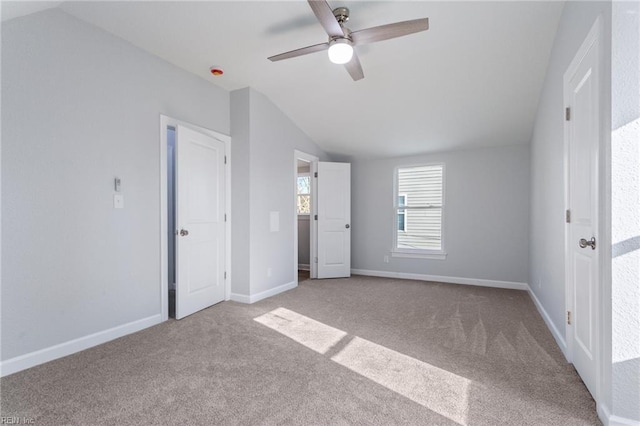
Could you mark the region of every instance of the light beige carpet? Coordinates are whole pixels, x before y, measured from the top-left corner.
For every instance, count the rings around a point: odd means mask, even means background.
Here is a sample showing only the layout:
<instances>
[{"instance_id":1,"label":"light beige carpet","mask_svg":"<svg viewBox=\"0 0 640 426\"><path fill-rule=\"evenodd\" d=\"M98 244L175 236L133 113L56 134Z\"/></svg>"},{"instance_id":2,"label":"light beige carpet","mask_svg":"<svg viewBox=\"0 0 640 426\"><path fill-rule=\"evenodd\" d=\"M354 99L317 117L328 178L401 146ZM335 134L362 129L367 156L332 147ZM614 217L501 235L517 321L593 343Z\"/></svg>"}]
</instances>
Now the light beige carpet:
<instances>
[{"instance_id":1,"label":"light beige carpet","mask_svg":"<svg viewBox=\"0 0 640 426\"><path fill-rule=\"evenodd\" d=\"M34 418L37 425L104 425L179 424L268 425L281 424L314 425L350 424L479 425L598 425L595 404L572 367L567 364L526 292L519 291L355 276L349 279L303 281L298 288L252 305L224 302L180 321L170 321L135 334L1 379L1 415Z\"/></svg>"}]
</instances>

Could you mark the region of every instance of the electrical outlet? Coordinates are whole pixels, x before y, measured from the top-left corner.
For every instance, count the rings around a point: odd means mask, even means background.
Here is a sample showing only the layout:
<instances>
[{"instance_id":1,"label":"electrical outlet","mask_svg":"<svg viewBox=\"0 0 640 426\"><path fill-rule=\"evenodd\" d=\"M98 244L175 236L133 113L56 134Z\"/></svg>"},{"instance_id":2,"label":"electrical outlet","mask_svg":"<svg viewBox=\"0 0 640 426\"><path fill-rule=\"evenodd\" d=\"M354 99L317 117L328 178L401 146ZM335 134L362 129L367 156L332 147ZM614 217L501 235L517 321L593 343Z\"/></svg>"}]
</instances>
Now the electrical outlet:
<instances>
[{"instance_id":1,"label":"electrical outlet","mask_svg":"<svg viewBox=\"0 0 640 426\"><path fill-rule=\"evenodd\" d=\"M384 263L389 263L389 256L387 255L385 255L383 261L384 259Z\"/></svg>"},{"instance_id":2,"label":"electrical outlet","mask_svg":"<svg viewBox=\"0 0 640 426\"><path fill-rule=\"evenodd\" d=\"M267 277L271 277L272 275L272 268L268 268L267 271Z\"/></svg>"}]
</instances>

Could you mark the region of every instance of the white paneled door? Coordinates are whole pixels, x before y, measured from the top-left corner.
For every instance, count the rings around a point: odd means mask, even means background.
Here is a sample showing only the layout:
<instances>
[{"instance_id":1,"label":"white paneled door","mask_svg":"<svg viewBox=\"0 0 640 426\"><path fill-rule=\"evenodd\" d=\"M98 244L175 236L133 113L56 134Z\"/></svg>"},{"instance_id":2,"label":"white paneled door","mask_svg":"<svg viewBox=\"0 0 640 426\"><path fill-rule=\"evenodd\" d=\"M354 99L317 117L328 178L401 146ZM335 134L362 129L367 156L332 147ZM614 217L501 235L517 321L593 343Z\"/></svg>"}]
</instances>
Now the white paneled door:
<instances>
[{"instance_id":1,"label":"white paneled door","mask_svg":"<svg viewBox=\"0 0 640 426\"><path fill-rule=\"evenodd\" d=\"M350 163L319 162L317 167L318 175L317 182L318 242L318 253L317 278L337 278L350 276L351 225L350 210L351 196L350 173Z\"/></svg>"},{"instance_id":2,"label":"white paneled door","mask_svg":"<svg viewBox=\"0 0 640 426\"><path fill-rule=\"evenodd\" d=\"M225 262L225 180L224 163L225 147L223 142L182 126L177 126L176 131L176 294L176 318L180 319L224 300L225 296L224 268Z\"/></svg>"},{"instance_id":3,"label":"white paneled door","mask_svg":"<svg viewBox=\"0 0 640 426\"><path fill-rule=\"evenodd\" d=\"M598 26L596 25L583 45L565 75L564 87L566 107L565 116L568 177L567 198L567 266L568 294L567 329L571 360L592 395L596 396L596 379L598 350L597 311L599 279L598 212L598 151L600 135L599 118Z\"/></svg>"}]
</instances>

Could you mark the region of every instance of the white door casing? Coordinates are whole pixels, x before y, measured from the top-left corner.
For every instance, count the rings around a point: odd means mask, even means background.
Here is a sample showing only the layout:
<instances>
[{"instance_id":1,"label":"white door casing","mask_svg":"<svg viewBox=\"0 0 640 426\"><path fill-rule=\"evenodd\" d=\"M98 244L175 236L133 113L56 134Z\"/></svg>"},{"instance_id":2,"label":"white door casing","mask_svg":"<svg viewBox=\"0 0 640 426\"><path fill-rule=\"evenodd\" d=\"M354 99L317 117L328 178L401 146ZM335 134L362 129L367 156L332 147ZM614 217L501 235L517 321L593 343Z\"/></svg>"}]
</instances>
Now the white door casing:
<instances>
[{"instance_id":1,"label":"white door casing","mask_svg":"<svg viewBox=\"0 0 640 426\"><path fill-rule=\"evenodd\" d=\"M599 335L598 330L599 261L598 232L598 172L600 133L599 91L600 87L599 56L599 19L590 32L564 76L565 122L566 207L568 211L566 227L566 282L567 326L566 331L568 356L592 395L597 397Z\"/></svg>"},{"instance_id":2,"label":"white door casing","mask_svg":"<svg viewBox=\"0 0 640 426\"><path fill-rule=\"evenodd\" d=\"M328 278L349 277L351 268L350 261L351 236L350 207L351 200L350 163L318 162L317 167L318 176L317 180L318 248L318 265L317 270L318 278Z\"/></svg>"},{"instance_id":3,"label":"white door casing","mask_svg":"<svg viewBox=\"0 0 640 426\"><path fill-rule=\"evenodd\" d=\"M224 166L225 144L221 141L178 124L176 128L176 310L176 318L180 319L225 299L225 173Z\"/></svg>"}]
</instances>

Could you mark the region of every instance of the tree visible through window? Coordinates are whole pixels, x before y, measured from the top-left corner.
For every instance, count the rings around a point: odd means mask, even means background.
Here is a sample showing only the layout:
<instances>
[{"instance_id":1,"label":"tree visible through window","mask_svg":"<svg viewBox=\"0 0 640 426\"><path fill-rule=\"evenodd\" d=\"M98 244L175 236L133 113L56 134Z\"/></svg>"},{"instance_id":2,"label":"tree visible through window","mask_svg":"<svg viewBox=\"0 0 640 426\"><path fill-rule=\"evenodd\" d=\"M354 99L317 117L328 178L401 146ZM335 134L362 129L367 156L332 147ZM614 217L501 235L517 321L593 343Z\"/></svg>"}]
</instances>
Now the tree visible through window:
<instances>
[{"instance_id":1,"label":"tree visible through window","mask_svg":"<svg viewBox=\"0 0 640 426\"><path fill-rule=\"evenodd\" d=\"M415 253L442 252L443 177L444 166L442 164L421 166L401 167L397 169L395 194L396 226L394 251L401 252Z\"/></svg>"},{"instance_id":2,"label":"tree visible through window","mask_svg":"<svg viewBox=\"0 0 640 426\"><path fill-rule=\"evenodd\" d=\"M310 185L311 183L310 176L306 175L307 176L297 176L297 214L310 214Z\"/></svg>"}]
</instances>

